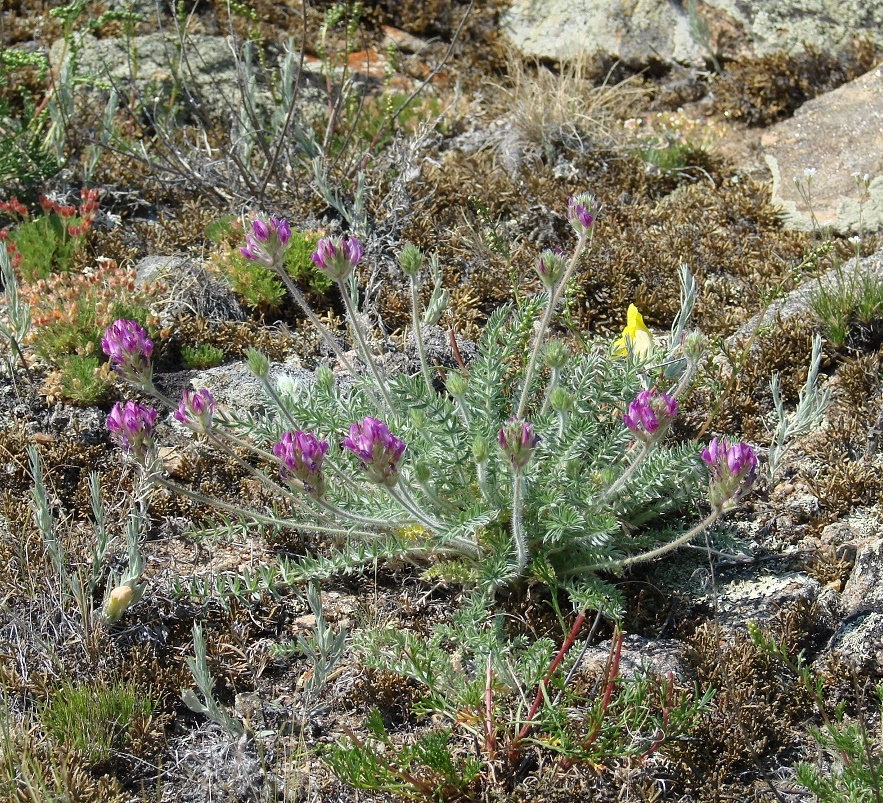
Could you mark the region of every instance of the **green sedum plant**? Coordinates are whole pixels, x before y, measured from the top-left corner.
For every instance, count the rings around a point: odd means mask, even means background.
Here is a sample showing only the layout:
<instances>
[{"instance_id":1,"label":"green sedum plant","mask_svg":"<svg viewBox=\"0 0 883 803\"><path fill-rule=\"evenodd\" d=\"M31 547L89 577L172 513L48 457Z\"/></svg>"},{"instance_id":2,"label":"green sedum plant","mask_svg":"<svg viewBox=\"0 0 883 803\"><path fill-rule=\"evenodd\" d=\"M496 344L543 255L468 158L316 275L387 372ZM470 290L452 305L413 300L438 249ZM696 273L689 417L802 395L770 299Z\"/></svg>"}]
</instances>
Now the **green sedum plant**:
<instances>
[{"instance_id":1,"label":"green sedum plant","mask_svg":"<svg viewBox=\"0 0 883 803\"><path fill-rule=\"evenodd\" d=\"M412 318L420 365L413 375L383 373L359 316L356 268L364 254L356 237L322 239L312 256L313 264L339 288L362 370L358 370L317 317L285 268L292 229L281 218L255 219L241 252L244 259L274 271L314 326L322 334L353 381L343 388L326 366L318 370L312 386L274 377L266 358L252 350L247 360L275 408L267 415L217 411L208 390L184 393L174 417L239 462L275 494L283 514L276 516L215 501L217 507L245 519L343 537L339 545L320 556L295 560L285 568L286 580L304 581L356 570L380 558L403 557L425 561L435 576L470 583L490 594L501 587L536 580L566 589L578 610L597 604L600 573L618 574L633 564L659 557L693 538L728 510L754 479L757 460L749 446L716 439L699 456L691 444L667 443L665 436L677 410L677 399L692 379L704 339L687 329L696 287L686 270L682 273L683 306L666 343L656 343L634 309L622 338L613 346L598 341L591 350L575 354L550 334L561 300L591 239L598 209L592 196L572 198L567 213L578 239L570 254L544 251L536 267L544 292L496 311L488 320L473 364L442 376L428 364L420 336L425 310L415 308ZM136 322L116 321L101 343L122 376L162 400L152 381L149 360L152 345ZM114 409L115 438L140 461L152 483L201 499L201 495L166 478L157 464L151 429L156 413L131 402L129 417ZM703 460L708 466L710 511L691 527L681 516L695 504ZM422 261L409 251L399 263L418 291L422 280ZM236 452L245 445L251 449L251 463Z\"/></svg>"}]
</instances>

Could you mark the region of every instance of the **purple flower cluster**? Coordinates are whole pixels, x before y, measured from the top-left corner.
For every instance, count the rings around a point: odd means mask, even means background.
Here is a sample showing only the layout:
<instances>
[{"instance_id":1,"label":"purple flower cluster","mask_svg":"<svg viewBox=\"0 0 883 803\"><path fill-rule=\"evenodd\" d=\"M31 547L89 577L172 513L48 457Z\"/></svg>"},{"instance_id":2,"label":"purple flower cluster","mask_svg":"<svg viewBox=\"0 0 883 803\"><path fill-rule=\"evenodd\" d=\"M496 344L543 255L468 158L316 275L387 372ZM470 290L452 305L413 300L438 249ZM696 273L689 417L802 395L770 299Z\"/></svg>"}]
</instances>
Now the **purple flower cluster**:
<instances>
[{"instance_id":1,"label":"purple flower cluster","mask_svg":"<svg viewBox=\"0 0 883 803\"><path fill-rule=\"evenodd\" d=\"M213 415L215 411L215 401L211 393L204 388L193 392L185 390L177 409L172 415L175 419L190 429L196 432L205 432L211 428Z\"/></svg>"},{"instance_id":2,"label":"purple flower cluster","mask_svg":"<svg viewBox=\"0 0 883 803\"><path fill-rule=\"evenodd\" d=\"M513 470L517 472L522 470L530 460L534 451L540 440L539 436L535 434L533 427L530 423L513 417L508 420L498 432L498 443L503 452L508 456Z\"/></svg>"},{"instance_id":3,"label":"purple flower cluster","mask_svg":"<svg viewBox=\"0 0 883 803\"><path fill-rule=\"evenodd\" d=\"M157 418L157 413L154 409L145 407L135 402L117 402L106 419L106 425L112 440L128 452L139 458L145 456L152 439L152 430Z\"/></svg>"},{"instance_id":4,"label":"purple flower cluster","mask_svg":"<svg viewBox=\"0 0 883 803\"><path fill-rule=\"evenodd\" d=\"M143 377L149 366L149 359L153 349L153 343L148 337L145 330L135 321L120 319L107 327L100 343L103 352L109 357L111 362L122 376L134 380Z\"/></svg>"},{"instance_id":5,"label":"purple flower cluster","mask_svg":"<svg viewBox=\"0 0 883 803\"><path fill-rule=\"evenodd\" d=\"M324 496L325 485L322 473L322 463L330 445L325 440L321 440L311 433L299 431L292 432L284 432L279 441L273 445L272 450L282 465L280 471L282 477L292 476L301 481L306 491L318 497Z\"/></svg>"},{"instance_id":6,"label":"purple flower cluster","mask_svg":"<svg viewBox=\"0 0 883 803\"><path fill-rule=\"evenodd\" d=\"M355 422L350 427L348 436L343 440L343 446L357 457L370 481L389 487L395 486L398 475L397 463L405 449L405 443L392 435L385 423L371 417L365 417L361 423Z\"/></svg>"},{"instance_id":7,"label":"purple flower cluster","mask_svg":"<svg viewBox=\"0 0 883 803\"><path fill-rule=\"evenodd\" d=\"M677 401L666 393L654 390L646 390L639 393L629 405L627 412L623 416L623 424L640 440L644 442L652 442L662 437L677 414L678 410Z\"/></svg>"},{"instance_id":8,"label":"purple flower cluster","mask_svg":"<svg viewBox=\"0 0 883 803\"><path fill-rule=\"evenodd\" d=\"M717 509L722 508L728 501L736 499L752 485L755 479L758 462L754 450L745 442L729 445L725 439L714 438L706 448L699 455L709 468L710 479L709 498L711 505Z\"/></svg>"},{"instance_id":9,"label":"purple flower cluster","mask_svg":"<svg viewBox=\"0 0 883 803\"><path fill-rule=\"evenodd\" d=\"M311 255L312 261L320 271L336 282L342 282L350 275L363 256L363 247L356 237L328 237L319 240L316 251Z\"/></svg>"},{"instance_id":10,"label":"purple flower cluster","mask_svg":"<svg viewBox=\"0 0 883 803\"><path fill-rule=\"evenodd\" d=\"M579 235L585 234L591 227L595 221L600 210L600 204L592 193L582 193L569 199L567 214L568 220Z\"/></svg>"},{"instance_id":11,"label":"purple flower cluster","mask_svg":"<svg viewBox=\"0 0 883 803\"><path fill-rule=\"evenodd\" d=\"M286 219L275 217L270 217L266 220L257 217L252 223L250 233L246 235L246 246L240 248L241 255L245 258L269 268L281 268L283 256L291 236L291 229Z\"/></svg>"}]
</instances>

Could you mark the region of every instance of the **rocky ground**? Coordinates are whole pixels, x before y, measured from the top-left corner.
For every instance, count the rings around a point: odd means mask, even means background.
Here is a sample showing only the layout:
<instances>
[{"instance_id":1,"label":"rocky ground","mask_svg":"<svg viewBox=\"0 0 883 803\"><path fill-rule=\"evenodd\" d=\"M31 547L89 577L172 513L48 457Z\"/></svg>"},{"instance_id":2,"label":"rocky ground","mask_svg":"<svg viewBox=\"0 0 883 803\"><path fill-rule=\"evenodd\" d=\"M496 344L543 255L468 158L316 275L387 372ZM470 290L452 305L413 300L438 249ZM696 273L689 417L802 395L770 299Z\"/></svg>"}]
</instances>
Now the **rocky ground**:
<instances>
[{"instance_id":1,"label":"rocky ground","mask_svg":"<svg viewBox=\"0 0 883 803\"><path fill-rule=\"evenodd\" d=\"M666 3L647 16L657 27L612 12L594 26L586 9L545 10L529 2L380 2L358 8L332 3L200 3L191 8L22 2L3 6L0 163L4 201L15 195L38 216L40 196L77 205L83 186L100 189L99 209L57 276L61 258L18 239L18 274L34 320L22 364L0 339L0 353L10 364L0 382L0 797L21 801L396 800L411 797L488 800L879 800L882 781L879 707L872 696L883 675L883 541L880 536L883 265L880 254L881 46L872 15L843 10L840 27L822 25L782 4L774 25L751 6L699 5L692 14ZM317 668L301 651L274 653L271 647L317 631L303 587L234 587L285 557L326 548L307 532L227 526L212 507L156 489L145 496L143 598L111 626L101 619L108 573L126 567L125 526L138 472L109 441L104 421L112 402L133 394L103 363L73 379L70 358L93 356L114 296L142 311L156 344L157 387L174 399L187 387L208 387L227 410L261 410L267 405L242 356L249 345L269 355L273 375L310 383L319 364L333 361L295 306L235 259L243 223L258 212L285 215L305 239L356 231L365 243L363 290L376 345L390 367L413 365L406 287L394 259L406 241L437 255L451 311L427 337L432 362L455 367L448 328L467 364L489 316L502 302L539 291L534 265L541 249L568 244L567 198L589 189L604 205L568 307L572 330L608 340L620 333L631 302L660 338L678 310L678 268L686 263L700 287L693 323L709 337L708 353L670 437L704 444L713 434L745 439L765 455L775 422L770 377L778 372L786 411L796 410L807 375L814 335L821 335L820 385L830 396L823 418L798 436L771 478L765 473L739 507L690 547L613 580L625 598L617 684L644 672L694 702L712 693L684 733L623 753L628 727L592 760L569 762L538 746L517 764L494 755L467 789L356 791L330 771L323 749L367 736L367 714L377 706L396 750L440 724L415 709L426 689L363 660L359 634L382 627L427 637L465 601L466 588L426 577L425 566L401 562L321 583L324 616L332 631L349 633L343 656L307 713L305 698ZM221 499L271 507L248 473L192 437L164 410L156 433L167 476ZM122 687L142 703L107 749L92 750L94 725L53 727L50 714L78 690ZM531 583L499 601L516 634L565 638L547 588ZM198 686L188 666L196 621L204 632L216 699L238 727L182 703L181 691ZM606 618L591 635L578 680L590 707L601 695L618 633ZM809 790L794 773L803 760L834 779L866 766L865 797ZM299 281L322 317L345 338L341 300L310 273L308 260ZM859 758L820 746L811 732L839 718L865 736ZM100 480L111 547L96 561L90 471ZM29 446L40 455L54 536L41 536ZM600 33L577 52L569 12ZM101 579L78 597L65 583L91 566ZM459 758L482 752L466 728L452 736ZM752 622L783 648L779 656L749 637ZM213 346L220 364L209 368L186 355ZM6 205L11 240L23 219ZM65 56L76 53L76 77L65 77ZM86 332L64 352L70 329ZM91 305L86 324L73 312Z\"/></svg>"}]
</instances>

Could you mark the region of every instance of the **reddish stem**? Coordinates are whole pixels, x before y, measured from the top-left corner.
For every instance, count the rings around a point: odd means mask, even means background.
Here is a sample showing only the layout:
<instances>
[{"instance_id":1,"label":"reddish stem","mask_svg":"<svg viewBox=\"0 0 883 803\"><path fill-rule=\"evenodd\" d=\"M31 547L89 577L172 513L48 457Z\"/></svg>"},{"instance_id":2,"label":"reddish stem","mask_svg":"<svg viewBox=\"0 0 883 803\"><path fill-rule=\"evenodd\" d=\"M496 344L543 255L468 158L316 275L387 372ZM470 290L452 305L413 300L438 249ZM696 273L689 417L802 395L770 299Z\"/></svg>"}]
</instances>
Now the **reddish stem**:
<instances>
[{"instance_id":1,"label":"reddish stem","mask_svg":"<svg viewBox=\"0 0 883 803\"><path fill-rule=\"evenodd\" d=\"M660 747L664 740L668 726L671 707L670 702L674 692L673 684L674 676L670 671L667 676L668 680L666 690L665 703L662 709L662 723L655 737L653 742L643 756L644 760L651 755Z\"/></svg>"},{"instance_id":2,"label":"reddish stem","mask_svg":"<svg viewBox=\"0 0 883 803\"><path fill-rule=\"evenodd\" d=\"M518 743L528 735L532 728L532 721L538 710L543 698L543 691L554 672L574 642L585 619L585 611L580 611L575 620L570 632L550 665L543 679L539 684L534 701L529 710L524 724L510 747L510 751L516 750Z\"/></svg>"}]
</instances>

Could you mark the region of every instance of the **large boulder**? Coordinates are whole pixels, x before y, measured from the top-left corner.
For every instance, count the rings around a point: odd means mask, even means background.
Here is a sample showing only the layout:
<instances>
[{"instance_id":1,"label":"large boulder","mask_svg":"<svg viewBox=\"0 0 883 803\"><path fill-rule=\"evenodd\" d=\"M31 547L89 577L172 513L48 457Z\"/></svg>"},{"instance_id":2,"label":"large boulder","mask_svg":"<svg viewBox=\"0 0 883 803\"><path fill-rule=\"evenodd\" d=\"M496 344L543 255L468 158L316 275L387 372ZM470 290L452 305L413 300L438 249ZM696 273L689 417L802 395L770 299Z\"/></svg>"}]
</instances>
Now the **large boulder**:
<instances>
[{"instance_id":1,"label":"large boulder","mask_svg":"<svg viewBox=\"0 0 883 803\"><path fill-rule=\"evenodd\" d=\"M786 225L801 230L811 230L814 225L829 226L840 232L853 232L859 229L874 230L883 227L883 86L883 67L878 67L853 81L803 104L791 118L775 125L764 134L761 140L765 158L773 176L773 200L781 207ZM866 198L860 203L861 186L857 186L856 177L870 179ZM808 208L805 196L808 176L812 178L809 187L812 210Z\"/></svg>"},{"instance_id":2,"label":"large boulder","mask_svg":"<svg viewBox=\"0 0 883 803\"><path fill-rule=\"evenodd\" d=\"M728 58L799 50L806 43L825 51L836 50L857 36L866 36L879 46L883 43L883 2L877 0L815 0L809 3L798 0L713 0L695 3L695 14L690 14L690 3L663 0L512 0L510 9L503 15L502 25L513 45L527 56L556 61L582 56L614 58L636 67L655 62L697 63L708 57L708 47ZM704 26L708 32L708 44L700 42L701 36L696 33Z\"/></svg>"}]
</instances>

